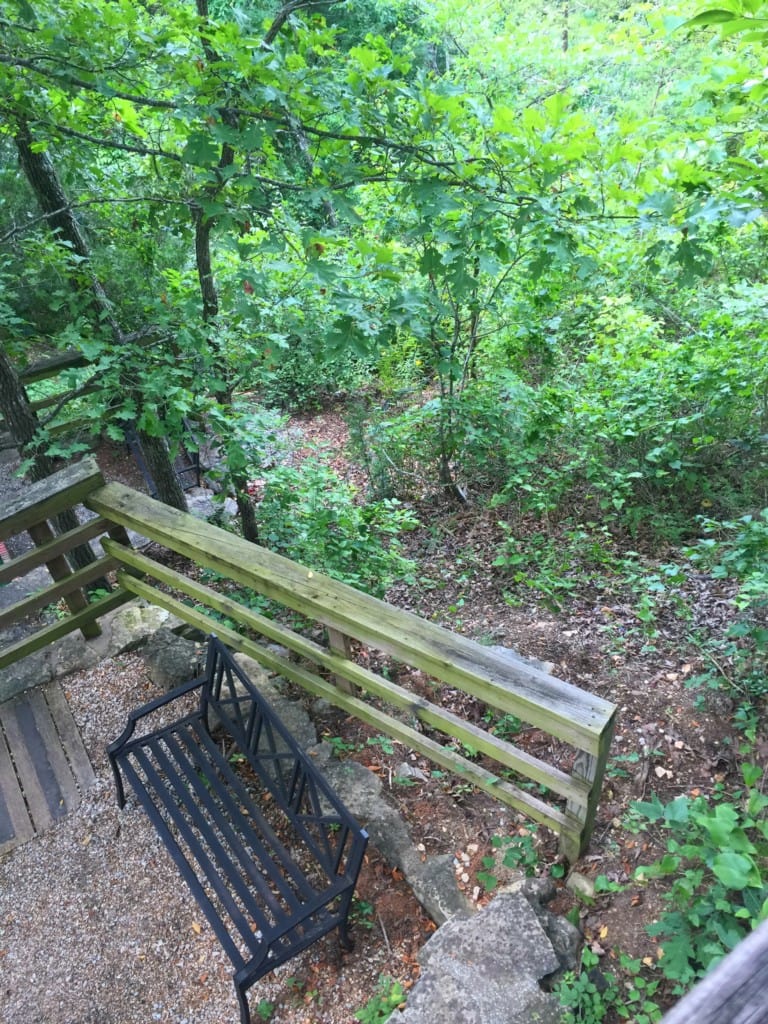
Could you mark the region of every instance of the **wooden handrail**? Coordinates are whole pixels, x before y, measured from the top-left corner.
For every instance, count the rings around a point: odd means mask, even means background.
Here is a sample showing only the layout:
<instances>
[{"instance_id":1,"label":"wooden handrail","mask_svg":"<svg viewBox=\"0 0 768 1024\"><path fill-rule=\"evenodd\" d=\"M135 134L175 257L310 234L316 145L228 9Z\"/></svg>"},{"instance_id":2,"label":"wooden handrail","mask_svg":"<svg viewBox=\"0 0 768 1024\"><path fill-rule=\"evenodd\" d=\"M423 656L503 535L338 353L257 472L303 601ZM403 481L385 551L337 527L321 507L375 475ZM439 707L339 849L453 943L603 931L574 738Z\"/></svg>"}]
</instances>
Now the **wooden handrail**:
<instances>
[{"instance_id":1,"label":"wooden handrail","mask_svg":"<svg viewBox=\"0 0 768 1024\"><path fill-rule=\"evenodd\" d=\"M88 459L32 487L0 517L0 540L26 528L42 547L0 568L0 580L45 562L57 580L46 591L18 602L4 613L3 623L65 594L73 614L0 651L0 669L76 628L93 633L99 617L135 595L165 608L207 634L213 630L230 646L245 652L270 669L337 706L560 834L562 853L572 862L586 850L593 827L616 714L614 705L521 661L511 661L472 641L119 484L104 484L95 461ZM543 760L371 670L359 656L359 645L377 650L483 702L494 715L511 714L571 747L557 747L558 765ZM126 527L326 627L326 643L320 643L131 548ZM101 533L106 556L100 570L118 564L118 591L91 605L80 589L96 569L72 574L63 557L76 542ZM100 516L95 522L55 538L46 519L81 502ZM291 653L286 657L263 640L277 642ZM473 750L487 760L477 764Z\"/></svg>"},{"instance_id":2,"label":"wooden handrail","mask_svg":"<svg viewBox=\"0 0 768 1024\"><path fill-rule=\"evenodd\" d=\"M562 852L572 861L584 852L592 830L615 719L615 705L528 665L513 663L477 643L312 570L115 482L90 493L84 503L104 518L128 528L323 625L328 629L329 647L323 647L143 555L107 541L103 547L135 574L120 576L121 587L167 609L204 631L214 628L228 644L397 739L560 833ZM576 748L572 771L563 772L354 663L349 639L378 650L480 700L496 712L511 714ZM357 687L491 758L501 767L494 774L361 699ZM235 630L211 622L215 613L280 643L343 683L338 685L248 639ZM565 797L565 808L523 790L504 776L509 769ZM168 587L193 599L194 606L173 596ZM148 582L147 576L158 580L163 589Z\"/></svg>"},{"instance_id":3,"label":"wooden handrail","mask_svg":"<svg viewBox=\"0 0 768 1024\"><path fill-rule=\"evenodd\" d=\"M262 594L356 640L376 648L525 721L590 754L599 754L604 726L616 711L613 704L528 665L516 666L484 646L330 578L117 483L110 483L89 495L85 504L95 512Z\"/></svg>"}]
</instances>

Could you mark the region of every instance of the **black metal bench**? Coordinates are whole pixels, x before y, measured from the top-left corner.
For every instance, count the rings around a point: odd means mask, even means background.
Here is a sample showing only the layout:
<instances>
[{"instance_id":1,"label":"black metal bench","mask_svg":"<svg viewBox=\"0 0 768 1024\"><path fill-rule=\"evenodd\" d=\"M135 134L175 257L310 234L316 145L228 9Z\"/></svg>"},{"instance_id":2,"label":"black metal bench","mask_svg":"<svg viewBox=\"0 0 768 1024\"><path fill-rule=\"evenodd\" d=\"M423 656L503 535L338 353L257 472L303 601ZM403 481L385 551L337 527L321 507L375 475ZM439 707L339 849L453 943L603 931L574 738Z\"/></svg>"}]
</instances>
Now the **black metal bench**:
<instances>
[{"instance_id":1,"label":"black metal bench","mask_svg":"<svg viewBox=\"0 0 768 1024\"><path fill-rule=\"evenodd\" d=\"M108 747L120 808L125 802L123 775L130 783L233 964L233 979L240 1007L241 1024L250 1024L247 991L256 981L336 927L344 948L351 948L348 933L349 908L368 838L260 693L217 638L210 637L205 674L132 711L123 734ZM199 689L197 706L170 722L134 737L138 722L156 713L167 716L172 705Z\"/></svg>"}]
</instances>

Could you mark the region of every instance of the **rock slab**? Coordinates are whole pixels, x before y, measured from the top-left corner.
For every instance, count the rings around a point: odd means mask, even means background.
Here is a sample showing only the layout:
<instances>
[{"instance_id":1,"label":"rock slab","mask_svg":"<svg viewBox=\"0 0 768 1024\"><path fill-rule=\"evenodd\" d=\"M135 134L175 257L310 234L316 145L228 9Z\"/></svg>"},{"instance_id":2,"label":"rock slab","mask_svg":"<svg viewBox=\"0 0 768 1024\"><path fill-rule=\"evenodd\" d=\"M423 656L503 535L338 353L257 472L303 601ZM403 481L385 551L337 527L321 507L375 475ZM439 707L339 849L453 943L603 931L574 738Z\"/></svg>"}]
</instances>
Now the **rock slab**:
<instances>
[{"instance_id":1,"label":"rock slab","mask_svg":"<svg viewBox=\"0 0 768 1024\"><path fill-rule=\"evenodd\" d=\"M421 977L409 995L406 1008L390 1016L388 1024L434 1024L438 1021L448 1024L561 1024L563 1012L556 998L540 989L539 980L558 969L559 962L528 900L521 893L497 896L490 904L471 918L454 918L442 926L422 949L419 959L422 965Z\"/></svg>"}]
</instances>

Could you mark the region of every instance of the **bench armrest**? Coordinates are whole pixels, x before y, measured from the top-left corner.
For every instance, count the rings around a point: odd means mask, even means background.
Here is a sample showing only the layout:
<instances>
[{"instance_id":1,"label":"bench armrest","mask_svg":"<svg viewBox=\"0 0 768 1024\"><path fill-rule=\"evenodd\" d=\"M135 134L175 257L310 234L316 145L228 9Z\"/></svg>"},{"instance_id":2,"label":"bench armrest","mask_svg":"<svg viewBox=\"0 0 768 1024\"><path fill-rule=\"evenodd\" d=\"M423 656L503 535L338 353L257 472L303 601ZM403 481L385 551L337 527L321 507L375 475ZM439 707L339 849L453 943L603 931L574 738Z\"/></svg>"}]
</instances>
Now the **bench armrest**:
<instances>
[{"instance_id":1,"label":"bench armrest","mask_svg":"<svg viewBox=\"0 0 768 1024\"><path fill-rule=\"evenodd\" d=\"M197 689L201 689L209 680L209 676L205 674L180 685L160 696L131 711L128 717L126 726L121 734L107 746L106 751L109 758L116 784L118 805L122 808L125 802L125 797L123 784L117 765L117 756L131 738L139 721L161 708L172 703L177 699Z\"/></svg>"}]
</instances>

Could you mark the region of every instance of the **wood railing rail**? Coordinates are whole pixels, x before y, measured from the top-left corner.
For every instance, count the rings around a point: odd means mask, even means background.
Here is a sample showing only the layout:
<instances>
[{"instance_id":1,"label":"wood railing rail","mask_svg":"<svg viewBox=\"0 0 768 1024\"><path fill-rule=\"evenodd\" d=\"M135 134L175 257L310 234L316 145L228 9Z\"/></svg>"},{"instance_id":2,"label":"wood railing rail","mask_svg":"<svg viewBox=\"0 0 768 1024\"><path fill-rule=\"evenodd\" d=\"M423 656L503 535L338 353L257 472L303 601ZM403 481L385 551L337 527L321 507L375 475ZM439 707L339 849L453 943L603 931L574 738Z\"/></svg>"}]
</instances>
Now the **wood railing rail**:
<instances>
[{"instance_id":1,"label":"wood railing rail","mask_svg":"<svg viewBox=\"0 0 768 1024\"><path fill-rule=\"evenodd\" d=\"M89 493L84 503L106 520L134 530L153 541L326 627L325 645L252 610L201 583L115 541L103 541L106 552L126 568L119 575L121 588L167 609L204 632L215 631L224 642L314 694L325 699L509 805L560 833L562 854L575 861L587 847L592 830L615 719L615 705L523 663L516 664L477 643L327 577L115 482ZM569 770L558 768L371 671L355 655L355 643L383 653L441 683L475 697L498 714L510 714L568 745ZM462 755L455 747L463 745L493 761L491 768ZM285 657L262 641L277 642L290 653ZM447 745L424 733L423 728L446 736ZM532 784L544 789L538 795L524 787ZM224 616L239 628L220 622Z\"/></svg>"},{"instance_id":2,"label":"wood railing rail","mask_svg":"<svg viewBox=\"0 0 768 1024\"><path fill-rule=\"evenodd\" d=\"M586 850L593 826L615 721L615 705L522 662L511 661L488 648L323 575L117 483L104 484L93 458L28 488L23 498L0 516L0 540L27 529L38 547L0 567L0 584L46 563L54 583L0 612L0 629L45 605L65 598L69 612L61 619L0 650L0 669L78 628L88 637L99 631L98 618L135 595L168 610L204 633L216 632L225 643L350 714L559 834L562 853L572 862ZM369 651L377 651L426 676L435 693L445 686L479 699L493 716L511 715L552 738L546 760L446 710L423 686L418 694L370 669ZM300 615L310 626L294 628L257 612L197 580L131 548L127 528ZM84 570L73 571L64 557L74 546L99 535L106 555ZM82 502L97 518L57 537L48 520ZM84 586L118 567L118 589L90 604Z\"/></svg>"},{"instance_id":3,"label":"wood railing rail","mask_svg":"<svg viewBox=\"0 0 768 1024\"><path fill-rule=\"evenodd\" d=\"M28 385L57 377L66 369L87 367L90 362L81 352L68 351L50 356L20 369L18 375L25 390ZM75 397L79 398L97 391L99 386L95 383L78 388L77 394L61 392L39 399L35 399L30 402L31 407L36 413L60 405L63 410ZM75 419L70 417L55 424L50 430L52 437L80 428L86 421L82 416ZM8 433L8 426L4 418L0 415L0 447L14 447L14 442Z\"/></svg>"},{"instance_id":4,"label":"wood railing rail","mask_svg":"<svg viewBox=\"0 0 768 1024\"><path fill-rule=\"evenodd\" d=\"M103 479L94 460L87 459L26 487L21 497L9 503L0 517L0 541L27 531L36 548L0 565L0 585L24 576L41 565L46 565L52 578L52 583L0 611L0 630L20 621L41 608L63 601L67 611L62 610L60 619L0 649L0 670L79 628L86 639L100 635L99 617L132 597L126 591L115 591L91 603L86 587L116 568L117 562L108 555L98 559L83 569L73 570L66 557L72 550L106 532L124 545L128 545L127 535L122 527L98 517L57 536L52 525L57 515L78 505L88 493L103 485Z\"/></svg>"}]
</instances>

